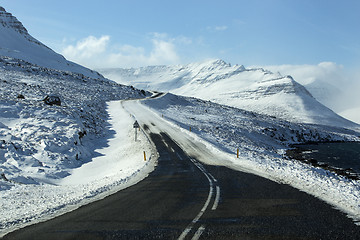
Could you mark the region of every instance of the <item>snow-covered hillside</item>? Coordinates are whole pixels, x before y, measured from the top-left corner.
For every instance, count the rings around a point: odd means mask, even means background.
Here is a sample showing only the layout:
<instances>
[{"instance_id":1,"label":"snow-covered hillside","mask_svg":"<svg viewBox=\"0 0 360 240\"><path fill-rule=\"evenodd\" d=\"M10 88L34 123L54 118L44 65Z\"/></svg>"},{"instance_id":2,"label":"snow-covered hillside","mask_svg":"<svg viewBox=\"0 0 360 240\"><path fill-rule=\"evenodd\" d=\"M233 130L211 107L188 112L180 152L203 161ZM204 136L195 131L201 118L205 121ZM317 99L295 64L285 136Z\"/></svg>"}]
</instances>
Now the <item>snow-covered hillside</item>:
<instances>
[{"instance_id":1,"label":"snow-covered hillside","mask_svg":"<svg viewBox=\"0 0 360 240\"><path fill-rule=\"evenodd\" d=\"M358 125L341 117L320 103L301 85L290 76L283 76L279 73L273 73L262 68L248 69L241 65L231 65L221 60L213 60L205 62L189 64L182 66L152 66L134 69L104 69L98 70L107 77L120 83L126 84L130 84L136 87L160 91L164 91L186 96L196 97L207 100L256 112L273 116L295 122L319 124L352 128L357 128Z\"/></svg>"},{"instance_id":2,"label":"snow-covered hillside","mask_svg":"<svg viewBox=\"0 0 360 240\"><path fill-rule=\"evenodd\" d=\"M144 97L145 92L113 82L93 71L67 61L64 57L56 53L29 35L24 26L13 16L0 7L0 170L2 175L0 187L5 189L17 183L37 183L50 182L55 179L66 177L71 169L78 167L91 160L94 148L89 141L98 138L107 134L108 120L108 114L106 110L106 101ZM60 103L47 105L44 100L46 96L54 96L60 98Z\"/></svg>"},{"instance_id":3,"label":"snow-covered hillside","mask_svg":"<svg viewBox=\"0 0 360 240\"><path fill-rule=\"evenodd\" d=\"M27 30L20 21L10 13L6 12L4 8L0 7L0 56L6 56L14 58L21 59L39 66L48 68L79 73L89 77L103 79L103 76L96 72L74 63L66 60L63 56L55 52L30 35Z\"/></svg>"},{"instance_id":4,"label":"snow-covered hillside","mask_svg":"<svg viewBox=\"0 0 360 240\"><path fill-rule=\"evenodd\" d=\"M248 172L268 178L278 182L285 183L317 197L340 209L359 223L360 219L360 206L359 202L360 190L360 181L345 177L324 169L315 164L306 164L300 161L293 160L283 156L285 150L289 148L289 144L300 143L311 141L319 142L324 141L359 141L359 132L340 128L321 125L295 123L283 120L276 119L272 117L193 98L177 96L169 93L160 98L142 100L143 105L151 107L151 112L157 113L158 119L154 119L145 107L136 110L135 106L131 107L138 117L149 125L154 122L157 127L161 126L191 156L195 156L206 164L223 165L241 171ZM206 146L206 150L201 150L193 147L192 142L201 142ZM168 123L172 127L166 127L161 121ZM189 142L183 141L184 136L190 139ZM237 148L240 152L237 157ZM209 154L204 156L204 151Z\"/></svg>"},{"instance_id":5,"label":"snow-covered hillside","mask_svg":"<svg viewBox=\"0 0 360 240\"><path fill-rule=\"evenodd\" d=\"M120 99L145 98L146 92L116 83L105 78L96 72L70 62L29 35L21 23L9 13L0 7L0 207L3 211L0 215L0 237L9 230L54 214L59 214L69 207L73 209L86 202L88 198L100 197L133 184L145 177L153 168L152 161L144 162L141 150L147 151L151 159L151 150L149 141L140 133L138 143L133 144L133 118L120 106Z\"/></svg>"},{"instance_id":6,"label":"snow-covered hillside","mask_svg":"<svg viewBox=\"0 0 360 240\"><path fill-rule=\"evenodd\" d=\"M67 176L69 169L80 166L90 159L91 153L91 145L86 145L86 139L96 138L106 134L108 116L106 110L106 101L145 97L141 91L106 80L93 79L80 74L49 69L36 66L18 59L0 57L0 169L7 179L14 182L27 183L35 183L44 182ZM42 100L48 95L55 95L60 97L61 105L48 105Z\"/></svg>"}]
</instances>

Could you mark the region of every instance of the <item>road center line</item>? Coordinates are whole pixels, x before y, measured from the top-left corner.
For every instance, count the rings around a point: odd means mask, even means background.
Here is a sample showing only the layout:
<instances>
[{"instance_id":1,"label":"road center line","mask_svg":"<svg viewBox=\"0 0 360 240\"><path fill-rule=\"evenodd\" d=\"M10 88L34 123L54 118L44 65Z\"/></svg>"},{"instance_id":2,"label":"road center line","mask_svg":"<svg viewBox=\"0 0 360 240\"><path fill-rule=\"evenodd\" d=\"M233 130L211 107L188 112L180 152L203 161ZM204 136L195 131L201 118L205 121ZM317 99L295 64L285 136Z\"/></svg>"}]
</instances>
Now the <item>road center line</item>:
<instances>
[{"instance_id":1,"label":"road center line","mask_svg":"<svg viewBox=\"0 0 360 240\"><path fill-rule=\"evenodd\" d=\"M205 229L205 226L203 225L201 225L196 232L193 237L192 240L198 240Z\"/></svg>"},{"instance_id":2,"label":"road center line","mask_svg":"<svg viewBox=\"0 0 360 240\"><path fill-rule=\"evenodd\" d=\"M203 207L198 214L186 228L179 237L178 240L183 240L191 230L193 227L198 221L204 213L206 210L210 202L213 195L213 181L217 180L212 176L210 178L209 174L200 163L196 162L194 159L190 159L197 168L205 175L209 182L210 187L209 188L209 192L208 197ZM218 195L218 191L220 194L220 188L219 191L217 190L217 197ZM217 205L216 200L215 198L214 206L216 202L216 207ZM201 227L200 227L194 236L194 238L197 232L198 234L198 232ZM203 230L202 230L199 236L199 238L201 234ZM206 228L204 227L203 227L204 229ZM217 188L218 189L218 185Z\"/></svg>"},{"instance_id":3,"label":"road center line","mask_svg":"<svg viewBox=\"0 0 360 240\"><path fill-rule=\"evenodd\" d=\"M210 177L211 177L214 182L217 182L217 179L214 178L212 174L211 174L205 170Z\"/></svg>"},{"instance_id":4,"label":"road center line","mask_svg":"<svg viewBox=\"0 0 360 240\"><path fill-rule=\"evenodd\" d=\"M210 187L209 194L207 199L202 209L201 210L198 214L186 228L179 237L178 240L182 240L185 239L186 235L190 232L194 225L201 217L206 210L210 202L211 198L213 194L213 189L212 184L211 182Z\"/></svg>"},{"instance_id":5,"label":"road center line","mask_svg":"<svg viewBox=\"0 0 360 240\"><path fill-rule=\"evenodd\" d=\"M212 210L216 210L220 199L220 187L218 186L216 186L216 195L214 203L212 207Z\"/></svg>"}]
</instances>

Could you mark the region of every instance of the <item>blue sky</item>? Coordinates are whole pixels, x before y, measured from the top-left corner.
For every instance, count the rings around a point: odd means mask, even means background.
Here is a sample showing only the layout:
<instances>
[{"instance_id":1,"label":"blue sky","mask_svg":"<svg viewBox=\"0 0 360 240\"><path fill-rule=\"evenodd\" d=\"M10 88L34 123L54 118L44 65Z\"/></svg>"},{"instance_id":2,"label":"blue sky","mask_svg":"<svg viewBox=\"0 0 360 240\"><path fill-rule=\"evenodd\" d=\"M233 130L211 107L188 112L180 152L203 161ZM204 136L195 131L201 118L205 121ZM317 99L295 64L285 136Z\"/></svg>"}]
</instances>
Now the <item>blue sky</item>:
<instances>
[{"instance_id":1,"label":"blue sky","mask_svg":"<svg viewBox=\"0 0 360 240\"><path fill-rule=\"evenodd\" d=\"M171 64L195 62L210 58L219 58L234 64L252 65L315 64L322 62L332 62L354 70L360 63L360 0L348 0L337 1L329 0L224 0L220 1L186 0L178 1L162 0L116 0L94 1L64 0L60 1L38 0L2 0L1 5L19 19L33 36L70 59L92 68L105 67L125 67L162 64Z\"/></svg>"}]
</instances>

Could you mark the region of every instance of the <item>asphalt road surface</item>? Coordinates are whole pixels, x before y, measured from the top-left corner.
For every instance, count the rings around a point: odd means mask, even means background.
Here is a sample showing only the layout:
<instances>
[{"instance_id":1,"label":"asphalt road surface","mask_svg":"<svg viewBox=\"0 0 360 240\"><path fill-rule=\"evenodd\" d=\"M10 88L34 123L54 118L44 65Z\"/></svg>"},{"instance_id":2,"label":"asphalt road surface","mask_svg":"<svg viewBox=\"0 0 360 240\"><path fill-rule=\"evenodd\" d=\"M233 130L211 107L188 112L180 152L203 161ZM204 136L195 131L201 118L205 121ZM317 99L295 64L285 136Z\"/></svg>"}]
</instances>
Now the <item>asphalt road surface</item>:
<instances>
[{"instance_id":1,"label":"asphalt road surface","mask_svg":"<svg viewBox=\"0 0 360 240\"><path fill-rule=\"evenodd\" d=\"M185 154L183 150L164 133L149 135L159 151L158 167L147 178L135 185L110 196L48 221L27 227L6 235L3 239L158 239L313 239L360 239L360 227L356 225L342 213L323 202L305 193L299 191L287 185L279 184L257 176L232 170L224 167L207 166L200 163L192 157Z\"/></svg>"}]
</instances>

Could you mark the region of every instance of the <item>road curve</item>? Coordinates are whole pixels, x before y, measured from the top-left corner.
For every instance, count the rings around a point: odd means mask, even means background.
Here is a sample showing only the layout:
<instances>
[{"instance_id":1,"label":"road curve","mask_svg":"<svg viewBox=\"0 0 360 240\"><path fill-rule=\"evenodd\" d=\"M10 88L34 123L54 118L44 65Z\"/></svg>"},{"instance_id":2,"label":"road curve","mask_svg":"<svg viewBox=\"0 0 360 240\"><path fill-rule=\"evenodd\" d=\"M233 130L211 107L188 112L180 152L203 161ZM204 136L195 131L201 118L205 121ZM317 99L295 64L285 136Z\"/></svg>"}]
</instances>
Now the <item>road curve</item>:
<instances>
[{"instance_id":1,"label":"road curve","mask_svg":"<svg viewBox=\"0 0 360 240\"><path fill-rule=\"evenodd\" d=\"M156 122L149 121L142 126L156 146L159 154L158 166L147 178L135 185L96 202L91 203L76 210L48 221L27 227L6 235L3 239L196 239L351 239L360 239L360 227L356 225L344 214L318 199L291 187L287 185L281 184L250 174L232 170L225 167L204 165L199 162L196 156L196 144L187 144L192 150L190 154L182 149L168 134L156 127Z\"/></svg>"},{"instance_id":2,"label":"road curve","mask_svg":"<svg viewBox=\"0 0 360 240\"><path fill-rule=\"evenodd\" d=\"M146 179L135 185L96 202L84 206L74 211L45 222L26 227L6 235L3 239L177 239L187 227L194 217L203 207L209 193L209 183L205 175L195 166L181 149L164 134L150 134L152 140L156 145L159 153L158 166Z\"/></svg>"},{"instance_id":3,"label":"road curve","mask_svg":"<svg viewBox=\"0 0 360 240\"><path fill-rule=\"evenodd\" d=\"M43 223L27 227L6 235L3 239L359 239L360 233L359 227L355 225L343 214L321 201L289 186L276 183L254 175L235 171L224 167L205 166L184 153L178 145L169 138L166 133L154 134L150 133L151 139L155 143L159 153L159 161L156 170L146 179L135 185L99 201L84 206L79 209Z\"/></svg>"}]
</instances>

